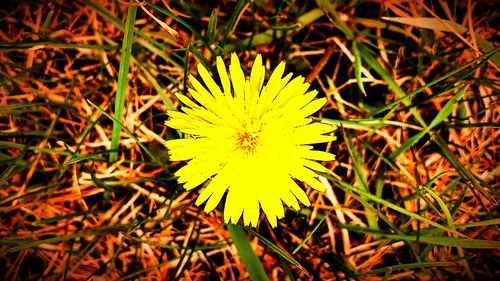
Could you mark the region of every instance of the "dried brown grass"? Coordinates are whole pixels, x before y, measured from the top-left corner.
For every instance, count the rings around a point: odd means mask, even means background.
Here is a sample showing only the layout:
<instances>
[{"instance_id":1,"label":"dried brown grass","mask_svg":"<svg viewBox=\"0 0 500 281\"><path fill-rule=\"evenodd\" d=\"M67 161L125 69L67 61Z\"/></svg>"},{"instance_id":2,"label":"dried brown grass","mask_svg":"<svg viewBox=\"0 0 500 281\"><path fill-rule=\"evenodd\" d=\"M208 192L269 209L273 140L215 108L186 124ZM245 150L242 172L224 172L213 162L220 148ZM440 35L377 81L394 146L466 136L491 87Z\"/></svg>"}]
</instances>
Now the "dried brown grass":
<instances>
[{"instance_id":1,"label":"dried brown grass","mask_svg":"<svg viewBox=\"0 0 500 281\"><path fill-rule=\"evenodd\" d=\"M0 71L3 81L0 90L0 120L2 167L12 170L1 184L0 223L0 266L4 280L90 280L114 280L133 279L164 280L174 276L184 280L204 280L217 277L224 280L249 279L218 211L206 214L193 204L197 192L183 191L164 167L153 164L131 137L123 132L119 162L107 163L105 154L68 165L74 154L86 156L110 149L111 121L89 104L88 99L103 108L111 108L115 92L119 53L118 49L100 49L87 46L118 46L124 36L119 29L90 6L79 1L49 2L8 3L0 7L0 38L4 45L0 55ZM313 274L309 277L292 267L292 271L301 279L315 278L327 280L337 277L353 278L341 270L348 268L360 272L410 261L411 250L405 242L378 238L338 228L338 223L366 226L366 212L354 196L333 186L326 179L327 193L309 192L314 207L297 217L291 211L277 230L261 223L260 232L289 253L309 234L306 230L317 223L318 215L331 211L323 226L294 257ZM301 44L293 43L285 54L278 41L258 46L252 51L266 54L274 65L280 58L300 59L296 70L325 93L330 102L321 115L333 118L357 119L363 116L359 101L352 92L356 84L347 57L351 56L347 43L328 20L322 19L300 30ZM455 225L480 221L488 214L496 218L496 203L476 193L462 180L449 190L458 173L440 153L425 143L421 149L408 151L396 159L397 171L388 171L384 178L385 191L393 198L400 199L417 194L414 186L421 186L440 173L447 172L436 181L434 190L447 202L457 200L465 188L464 199L454 219ZM150 74L164 84L166 97L175 106L177 101L170 94L183 86L169 81L183 81L184 69L161 60L160 54L138 53L131 69L123 124L143 143L159 155L166 152L159 144L169 133L162 122L168 106L151 84ZM446 128L449 149L469 171L498 190L498 134L499 115L498 98L493 90L471 79L463 106L469 123L496 124L492 126ZM460 255L454 247L434 246L428 249L421 243L419 253L429 250L424 258L431 261L453 261L458 255L473 257L466 264L458 262L441 270L417 268L361 277L365 280L399 279L445 280L448 276L465 276L466 266L478 277L499 276L494 264L500 260L498 250L465 250ZM383 30L378 28L379 39L372 42L381 49L380 57L393 64L392 74L396 82L410 91L428 83L451 68L438 61L432 62L418 78L413 67L405 56L415 56L402 45L391 44L384 40ZM381 128L356 128L357 139L366 141L383 153L393 151L409 138L411 124L409 112L401 111L391 120L404 125ZM473 37L460 39L441 32L431 32L440 42L428 47L430 52L440 50L443 59L461 65L477 57L480 52ZM443 13L454 17L450 4L423 7L416 1L368 1L370 5L397 16L417 16L438 8ZM485 38L497 37L499 32L476 11L489 10L487 2L473 2L468 6L458 5L463 17L457 20ZM253 245L271 279L285 278L284 269L276 254L252 238ZM339 160L328 167L347 182L354 180L353 166L344 142L332 144ZM136 23L137 28L155 33L164 44L172 47L164 53L172 55L183 43L163 35L163 31L148 15L141 13ZM357 142L357 147L365 160L370 181L374 181L381 159ZM466 229L463 233L472 238L499 240L496 227L479 226ZM379 210L393 223L415 231L426 226L415 221L403 221L398 213L383 207ZM237 38L245 38L249 33L238 28L253 21L247 4L231 33ZM433 98L421 110L423 116L437 113L453 93ZM124 22L125 2L101 1L100 5ZM195 19L177 4L164 1L159 3L182 18L207 22L208 18ZM263 20L262 25L271 26L272 8L255 5L255 17ZM490 64L478 69L473 76L498 80L498 68ZM185 44L195 41L190 32L170 19L162 19L181 34ZM405 209L415 212L425 209L428 202L416 198L404 202ZM361 27L367 23L358 20L356 11L344 8L346 24ZM233 3L228 1L219 6L221 18L229 18ZM365 71L370 87L384 85L383 81ZM423 216L435 221L442 221L442 215L431 210L422 212ZM377 98L384 102L393 100L395 96L379 94ZM200 52L211 59L208 51L200 46ZM189 60L193 66L196 58L190 55ZM458 57L455 50L464 48ZM430 87L424 94L433 95ZM65 44L82 44L70 48Z\"/></svg>"}]
</instances>

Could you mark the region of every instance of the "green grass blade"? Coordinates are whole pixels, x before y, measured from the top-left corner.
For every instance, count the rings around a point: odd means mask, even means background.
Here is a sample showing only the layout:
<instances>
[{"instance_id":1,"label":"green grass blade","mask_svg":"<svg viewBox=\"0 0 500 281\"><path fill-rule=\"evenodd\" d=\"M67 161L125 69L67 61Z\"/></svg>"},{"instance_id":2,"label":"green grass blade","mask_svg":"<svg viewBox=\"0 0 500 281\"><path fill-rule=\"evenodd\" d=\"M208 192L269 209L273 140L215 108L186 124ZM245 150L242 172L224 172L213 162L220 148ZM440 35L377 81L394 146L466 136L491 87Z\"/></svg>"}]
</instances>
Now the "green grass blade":
<instances>
[{"instance_id":1,"label":"green grass blade","mask_svg":"<svg viewBox=\"0 0 500 281\"><path fill-rule=\"evenodd\" d=\"M123 30L123 23L115 16L108 10L104 8L100 5L99 4L89 0L83 0L83 2L84 2L90 6L91 8L95 10L101 14L115 26L119 28L121 30Z\"/></svg>"},{"instance_id":2,"label":"green grass blade","mask_svg":"<svg viewBox=\"0 0 500 281\"><path fill-rule=\"evenodd\" d=\"M349 27L344 23L338 14L334 9L331 4L329 0L316 0L317 5L324 11L325 15L329 18L331 22L333 22L338 29L343 32L347 39L351 39L354 37L353 33Z\"/></svg>"},{"instance_id":3,"label":"green grass blade","mask_svg":"<svg viewBox=\"0 0 500 281\"><path fill-rule=\"evenodd\" d=\"M303 246L314 234L319 228L323 223L328 216L329 212L328 214L324 215L313 229L303 240L293 251L292 254L294 254L298 252Z\"/></svg>"},{"instance_id":4,"label":"green grass blade","mask_svg":"<svg viewBox=\"0 0 500 281\"><path fill-rule=\"evenodd\" d=\"M290 281L294 281L296 280L289 266L286 261L283 257L279 256L280 261L283 266L284 270Z\"/></svg>"},{"instance_id":5,"label":"green grass blade","mask_svg":"<svg viewBox=\"0 0 500 281\"><path fill-rule=\"evenodd\" d=\"M216 55L210 44L207 39L203 36L201 34L197 29L181 18L178 17L166 9L152 3L147 3L147 5L151 6L151 7L176 21L187 28L190 31L194 34L211 53L214 58Z\"/></svg>"},{"instance_id":6,"label":"green grass blade","mask_svg":"<svg viewBox=\"0 0 500 281\"><path fill-rule=\"evenodd\" d=\"M471 71L476 70L481 64L481 62L486 60L500 50L500 48L497 48L486 53L479 57L447 73L420 87L419 88L403 97L399 98L393 102L388 104L382 108L374 112L372 115L376 115L381 113L392 108L398 104L402 102L403 99L411 97L417 94L422 92L431 87L470 67L475 64L478 63Z\"/></svg>"},{"instance_id":7,"label":"green grass blade","mask_svg":"<svg viewBox=\"0 0 500 281\"><path fill-rule=\"evenodd\" d=\"M353 43L353 51L355 59L354 63L354 67L355 77L359 88L365 96L366 94L362 80L362 61L359 49L357 45L358 44L355 40Z\"/></svg>"},{"instance_id":8,"label":"green grass blade","mask_svg":"<svg viewBox=\"0 0 500 281\"><path fill-rule=\"evenodd\" d=\"M393 234L382 231L374 230L366 228L361 227L357 225L339 225L340 227L348 229L352 231L374 235L377 235L393 239L413 242L417 241L430 244L445 246L458 247L473 249L494 249L500 247L500 241L479 239L460 238L446 237L436 237L420 235L409 235Z\"/></svg>"},{"instance_id":9,"label":"green grass blade","mask_svg":"<svg viewBox=\"0 0 500 281\"><path fill-rule=\"evenodd\" d=\"M289 262L295 265L296 266L307 275L310 275L307 271L301 264L288 254L282 250L277 246L273 243L261 235L251 228L245 227L246 230L256 236L262 243L266 245L273 250L279 255Z\"/></svg>"},{"instance_id":10,"label":"green grass blade","mask_svg":"<svg viewBox=\"0 0 500 281\"><path fill-rule=\"evenodd\" d=\"M121 229L124 227L117 225L106 228L98 230L91 232L82 232L49 238L31 241L22 240L4 239L0 239L0 245L18 245L7 249L6 252L10 253L20 251L26 249L39 247L40 245L47 244L55 244L64 241L66 241L77 238L86 237L99 236L104 235L114 230L116 231ZM0 256L6 254L5 252L0 254Z\"/></svg>"},{"instance_id":11,"label":"green grass blade","mask_svg":"<svg viewBox=\"0 0 500 281\"><path fill-rule=\"evenodd\" d=\"M268 279L263 267L258 257L252 247L246 235L241 226L235 225L227 224L227 227L231 235L233 242L237 249L238 253L250 276L253 281L267 281Z\"/></svg>"},{"instance_id":12,"label":"green grass blade","mask_svg":"<svg viewBox=\"0 0 500 281\"><path fill-rule=\"evenodd\" d=\"M135 135L120 122L114 117L104 111L103 109L96 105L91 102L92 101L87 100L87 102L100 111L107 117L111 119L113 122L117 122L118 125L125 130L125 131L139 146L140 147L146 152L149 157L154 160L159 164L163 166L164 163L158 160L157 156L152 153L151 152Z\"/></svg>"},{"instance_id":13,"label":"green grass blade","mask_svg":"<svg viewBox=\"0 0 500 281\"><path fill-rule=\"evenodd\" d=\"M483 52L488 53L495 50L494 46L489 42L485 39L480 36L476 35L475 38L479 47L480 47ZM495 52L490 58L491 61L498 66L500 66L500 53L498 53L498 47Z\"/></svg>"},{"instance_id":14,"label":"green grass blade","mask_svg":"<svg viewBox=\"0 0 500 281\"><path fill-rule=\"evenodd\" d=\"M363 199L375 202L400 213L408 216L414 219L421 221L437 228L444 231L453 233L460 237L468 237L463 234L456 231L448 227L442 225L427 218L420 216L420 215L407 210L406 209L386 200L378 197L364 190L355 187L345 182L337 180L336 178L330 176L326 176L331 180L336 183L342 188L359 194Z\"/></svg>"},{"instance_id":15,"label":"green grass blade","mask_svg":"<svg viewBox=\"0 0 500 281\"><path fill-rule=\"evenodd\" d=\"M439 195L433 191L433 190L426 186L424 188L427 193L431 195L431 196L438 204L442 211L444 215L444 216L448 222L448 224L452 229L456 230L456 227L451 213L445 202L441 199ZM461 262L464 267L465 270L469 279L474 279L474 277L469 265L468 264L466 260L462 260ZM459 256L463 258L465 255L462 247L461 245L456 247ZM441 173L441 174L434 177L430 182L432 182L445 173ZM456 235L452 236L456 237Z\"/></svg>"},{"instance_id":16,"label":"green grass blade","mask_svg":"<svg viewBox=\"0 0 500 281\"><path fill-rule=\"evenodd\" d=\"M389 73L387 73L377 60L371 55L369 50L363 44L359 44L360 53L362 58L372 69L376 71L387 84L390 89L395 93L396 97L402 99L403 104L408 107L412 104L408 96L402 88L400 87ZM410 111L414 117L423 128L428 127L418 111L414 108L410 106Z\"/></svg>"},{"instance_id":17,"label":"green grass blade","mask_svg":"<svg viewBox=\"0 0 500 281\"><path fill-rule=\"evenodd\" d=\"M458 172L460 176L464 179L469 180L473 184L474 188L478 191L487 199L495 204L498 204L497 200L488 193L482 188L487 187L497 198L499 196L499 192L488 185L484 183L484 187L479 183L477 178L465 167L462 164L455 156L448 146L446 142L440 135L436 134L431 135L433 141L440 149L442 154ZM489 210L484 204L482 198L477 198L479 203L482 204L485 210Z\"/></svg>"},{"instance_id":18,"label":"green grass blade","mask_svg":"<svg viewBox=\"0 0 500 281\"><path fill-rule=\"evenodd\" d=\"M460 224L455 224L456 228L467 228L472 227L487 226L491 226L500 225L500 218L498 218L489 220L475 222Z\"/></svg>"},{"instance_id":19,"label":"green grass blade","mask_svg":"<svg viewBox=\"0 0 500 281\"><path fill-rule=\"evenodd\" d=\"M121 128L120 123L122 119L124 105L127 85L128 85L128 76L130 64L131 53L134 34L134 27L137 10L137 6L130 5L128 10L124 34L124 39L122 44L121 57L119 69L114 111L114 115L117 120L113 122L113 126L111 140L111 150L117 150L120 139L120 134ZM111 152L109 158L110 162L115 162L118 158L118 152Z\"/></svg>"},{"instance_id":20,"label":"green grass blade","mask_svg":"<svg viewBox=\"0 0 500 281\"><path fill-rule=\"evenodd\" d=\"M17 51L21 49L26 49L43 46L44 48L65 49L77 49L100 50L119 50L119 46L102 45L86 44L81 44L63 43L51 41L42 40L40 41L29 42L17 43L0 43L0 52Z\"/></svg>"},{"instance_id":21,"label":"green grass blade","mask_svg":"<svg viewBox=\"0 0 500 281\"><path fill-rule=\"evenodd\" d=\"M454 266L456 262L421 262L417 263L410 263L404 264L394 265L387 267L378 268L370 271L362 272L360 272L356 273L360 276L373 275L383 273L385 273L389 271L397 271L404 270L421 268L434 267L439 267Z\"/></svg>"},{"instance_id":22,"label":"green grass blade","mask_svg":"<svg viewBox=\"0 0 500 281\"><path fill-rule=\"evenodd\" d=\"M8 167L4 169L4 170L0 175L0 188L2 188L8 185L8 183L7 179L20 163L23 159L24 156L28 150L28 146L25 146L19 154L19 155L15 157ZM0 200L0 205L2 201L3 200ZM5 198L6 197L2 198L5 199Z\"/></svg>"},{"instance_id":23,"label":"green grass blade","mask_svg":"<svg viewBox=\"0 0 500 281\"><path fill-rule=\"evenodd\" d=\"M369 193L368 184L368 170L361 156L357 150L354 146L351 140L351 136L347 134L342 127L342 132L344 136L345 143L347 147L348 152L352 159L355 177L355 181L354 186L365 191L365 192ZM372 215L368 210L366 217L369 227L373 229L378 229L377 217ZM369 209L373 209L373 206L369 206ZM367 207L365 204L365 210ZM363 195L360 196L363 197Z\"/></svg>"},{"instance_id":24,"label":"green grass blade","mask_svg":"<svg viewBox=\"0 0 500 281\"><path fill-rule=\"evenodd\" d=\"M229 35L236 21L241 10L245 5L248 1L249 0L239 0L227 24L226 29L223 35L223 38L221 42L221 46L224 48L229 37Z\"/></svg>"},{"instance_id":25,"label":"green grass blade","mask_svg":"<svg viewBox=\"0 0 500 281\"><path fill-rule=\"evenodd\" d=\"M453 98L448 101L442 109L431 122L429 126L425 128L423 132L420 132L416 134L409 139L399 147L391 154L390 158L394 159L400 155L412 146L416 144L421 138L431 131L431 129L439 125L445 119L451 114L453 109L458 102L464 95L468 87L463 87Z\"/></svg>"},{"instance_id":26,"label":"green grass blade","mask_svg":"<svg viewBox=\"0 0 500 281\"><path fill-rule=\"evenodd\" d=\"M216 34L217 28L218 10L216 9L214 9L211 14L208 24L207 31L207 39L211 42L216 40L217 32Z\"/></svg>"},{"instance_id":27,"label":"green grass blade","mask_svg":"<svg viewBox=\"0 0 500 281\"><path fill-rule=\"evenodd\" d=\"M452 21L444 19L440 19L431 17L382 17L382 19L386 20L400 23L417 27L443 31L450 32L454 32L463 33L467 32L467 28L462 25ZM494 49L493 45L485 39L479 35L475 35L475 38L479 47L480 47L483 52L488 52ZM500 54L495 54L489 59L498 66L500 66Z\"/></svg>"},{"instance_id":28,"label":"green grass blade","mask_svg":"<svg viewBox=\"0 0 500 281\"><path fill-rule=\"evenodd\" d=\"M11 148L24 150L24 149L42 153L50 154L65 155L71 155L71 152L63 150L44 147L40 147L36 146L28 145L12 142L2 141L0 141L0 147L5 148Z\"/></svg>"},{"instance_id":29,"label":"green grass blade","mask_svg":"<svg viewBox=\"0 0 500 281\"><path fill-rule=\"evenodd\" d=\"M465 86L451 99L446 102L446 103L429 125L427 129L427 131L437 126L447 118L452 112L454 108L459 102L463 97L465 93L469 86Z\"/></svg>"}]
</instances>

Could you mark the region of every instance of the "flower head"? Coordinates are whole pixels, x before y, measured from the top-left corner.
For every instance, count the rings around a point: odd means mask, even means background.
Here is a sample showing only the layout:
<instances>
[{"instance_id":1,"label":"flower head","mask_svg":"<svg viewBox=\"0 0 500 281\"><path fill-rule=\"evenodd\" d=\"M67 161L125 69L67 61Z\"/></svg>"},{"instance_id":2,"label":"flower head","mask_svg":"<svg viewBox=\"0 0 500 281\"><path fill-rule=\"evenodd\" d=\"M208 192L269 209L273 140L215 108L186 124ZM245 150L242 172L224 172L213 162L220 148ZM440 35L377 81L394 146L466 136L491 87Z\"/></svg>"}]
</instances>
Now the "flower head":
<instances>
[{"instance_id":1,"label":"flower head","mask_svg":"<svg viewBox=\"0 0 500 281\"><path fill-rule=\"evenodd\" d=\"M225 223L237 223L242 215L244 224L256 226L262 209L273 227L277 226L277 219L284 217L283 203L296 210L300 209L298 201L307 206L310 204L307 194L297 185L296 180L304 182L313 188L321 191L325 188L319 181L314 171L324 172L328 170L316 161L334 161L334 155L323 151L313 150L312 144L332 141L336 138L330 134L336 127L321 123L313 123L309 116L319 110L326 102L325 98L315 99L317 91L308 91L309 86L301 75L292 79L292 73L283 77L285 63L281 62L272 73L264 87L265 69L262 63L262 58L259 54L254 61L249 79L246 79L237 56L232 54L228 74L221 58L217 57L217 69L222 86L221 89L202 64L198 64L198 71L205 85L192 76L188 76L193 88L188 90L194 101L179 93L177 97L184 105L182 112L170 111L166 125L189 135L189 138L169 140L165 143L169 149L170 161L189 160L187 164L175 173L179 183L189 190L207 182L195 203L199 205L206 202L204 209L208 213L217 206L227 190L224 209Z\"/></svg>"}]
</instances>

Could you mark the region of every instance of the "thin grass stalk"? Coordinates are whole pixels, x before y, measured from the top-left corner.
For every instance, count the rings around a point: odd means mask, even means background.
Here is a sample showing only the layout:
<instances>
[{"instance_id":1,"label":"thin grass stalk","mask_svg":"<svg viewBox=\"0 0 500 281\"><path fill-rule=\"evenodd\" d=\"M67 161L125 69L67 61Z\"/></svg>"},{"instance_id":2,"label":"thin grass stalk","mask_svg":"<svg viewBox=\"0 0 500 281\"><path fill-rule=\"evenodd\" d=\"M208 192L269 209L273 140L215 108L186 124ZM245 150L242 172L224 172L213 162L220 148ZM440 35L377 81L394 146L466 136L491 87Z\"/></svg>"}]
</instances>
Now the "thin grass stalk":
<instances>
[{"instance_id":1,"label":"thin grass stalk","mask_svg":"<svg viewBox=\"0 0 500 281\"><path fill-rule=\"evenodd\" d=\"M137 10L137 6L132 5L128 7L127 17L125 27L124 38L121 52L122 56L120 62L118 77L118 81L115 102L115 120L113 122L110 150L117 150L120 139L121 125L120 125L122 118L126 92L128 81L127 77L129 72L132 45L134 34L134 27ZM109 162L116 162L118 158L118 151L111 151L109 158Z\"/></svg>"}]
</instances>

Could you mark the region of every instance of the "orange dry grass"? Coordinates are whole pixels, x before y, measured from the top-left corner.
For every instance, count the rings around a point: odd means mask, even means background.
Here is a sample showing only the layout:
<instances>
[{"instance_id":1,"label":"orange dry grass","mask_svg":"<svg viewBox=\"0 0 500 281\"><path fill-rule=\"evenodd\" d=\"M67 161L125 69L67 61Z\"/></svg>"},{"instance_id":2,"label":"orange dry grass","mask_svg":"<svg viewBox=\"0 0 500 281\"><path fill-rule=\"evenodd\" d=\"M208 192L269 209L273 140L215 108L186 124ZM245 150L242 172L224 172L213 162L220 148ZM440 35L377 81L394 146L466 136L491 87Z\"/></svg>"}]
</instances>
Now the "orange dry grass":
<instances>
[{"instance_id":1,"label":"orange dry grass","mask_svg":"<svg viewBox=\"0 0 500 281\"><path fill-rule=\"evenodd\" d=\"M123 34L111 21L87 4L77 1L52 3L10 4L0 7L1 17L0 40L5 43L0 54L0 72L3 79L0 95L1 158L5 160L0 192L0 269L6 280L44 279L111 280L138 278L160 280L175 276L187 280L218 278L226 280L249 279L218 213L205 214L192 204L197 192L186 192L177 186L166 166L156 163L145 154L128 134L122 133L120 159L117 163L107 163L107 151L110 147L111 121L89 104L88 99L102 108L112 108L119 57L119 47ZM458 262L442 271L417 268L387 273L387 279L410 278L422 280L446 279L446 274L463 277L468 270L479 276L493 277L496 269L491 267L499 258L498 251L458 251L454 247L434 246L427 252L424 244L413 250L404 242L361 234L339 228L338 224L354 224L366 227L366 215L374 215L360 206L357 198L324 180L327 193L309 192L314 207L297 216L291 211L276 230L263 223L258 230L286 252L291 252L308 234L308 230L317 223L318 215L329 214L324 224L294 257L316 278L327 280L337 277L352 278L345 269L363 272L385 266L408 263L416 250L427 261L451 261L459 257L476 256L467 263ZM178 31L182 40L169 36L146 14L140 13L135 26L171 48L154 54L143 47L144 42L135 42L142 49L134 53L123 123L137 138L166 163L165 151L159 143L173 136L163 125L165 110L178 104L170 93L182 89L184 71L176 50L195 39L189 31L169 19L162 19ZM351 74L352 54L346 40L336 32L331 22L324 17L300 30L300 43L284 53L275 41L256 47L256 51L267 54L273 65L280 59L300 59L299 71L331 100L321 115L331 118L356 119L364 117L363 104L352 93L356 83ZM470 188L470 182L456 181L458 174L449 162L427 142L409 151L396 158L397 171L383 170L384 198L397 200L416 194L416 190L441 172L447 172L433 184L433 189L445 201L456 201L464 190L464 199L454 218L455 224L479 221L495 214L496 202ZM498 190L498 127L493 126L443 128L449 149L470 172ZM386 156L407 140L416 127L407 111L401 110L387 121L390 126L380 128L344 126L354 136L355 145L366 163L368 182L375 182L382 160L361 144L362 139ZM380 57L394 66L389 70L399 85L411 91L431 81L450 69L438 61L432 63L416 78L413 67L404 56L415 56L403 45L393 45L383 39L383 30L379 28L375 31L382 38L372 42L380 48ZM478 84L472 78L463 105L468 123L495 124L500 123L498 99L492 89ZM443 40L431 47L443 52L443 58L458 66L480 55L474 37L458 38L434 31L434 36ZM420 1L367 1L396 16L419 16L423 14ZM252 242L271 279L284 278L285 271L276 254L253 238ZM346 182L354 182L353 163L343 142L333 144L339 159L329 167ZM490 38L496 31L478 15L473 14L475 3L458 7L464 12L463 23L485 38ZM424 200L416 198L405 201L400 205L434 221L444 221L442 215L428 208L433 199ZM416 231L429 225L401 218L400 214L382 206L380 210L390 221L405 231ZM498 230L487 225L460 230L471 238L498 240ZM423 116L434 116L455 92L432 99L419 108ZM238 17L238 24L230 30L234 37L244 39L249 33L238 29L253 23L248 4ZM123 22L126 9L124 2L100 1L100 5ZM273 8L256 5L255 15L266 29L273 24ZM173 4L163 0L159 4L182 18L207 23L208 17L197 19ZM346 9L342 17L350 26L375 28L355 15L357 11ZM365 86L387 92L383 81L364 69ZM488 63L473 75L498 80L498 68ZM231 14L231 1L219 5L221 18L228 19ZM386 97L371 91L381 102L391 102L395 97L389 92ZM160 93L152 86L152 80L161 82L165 91ZM412 28L407 26L407 34L418 46L420 38L411 35ZM384 274L365 276L365 280L383 280ZM449 5L441 3L442 12L453 17ZM292 267L295 276L306 280L306 274ZM195 45L210 61L208 49ZM449 48L464 49L459 57ZM164 54L173 58L171 63L163 61ZM74 161L74 156L89 156L94 156ZM434 89L428 88L424 95L431 96ZM194 65L195 57L189 56L190 65ZM436 7L423 7L428 13ZM485 188L486 195L495 196Z\"/></svg>"}]
</instances>

